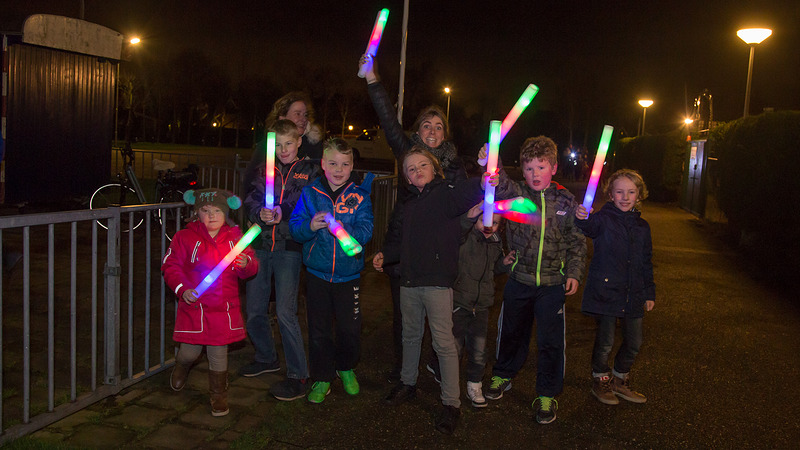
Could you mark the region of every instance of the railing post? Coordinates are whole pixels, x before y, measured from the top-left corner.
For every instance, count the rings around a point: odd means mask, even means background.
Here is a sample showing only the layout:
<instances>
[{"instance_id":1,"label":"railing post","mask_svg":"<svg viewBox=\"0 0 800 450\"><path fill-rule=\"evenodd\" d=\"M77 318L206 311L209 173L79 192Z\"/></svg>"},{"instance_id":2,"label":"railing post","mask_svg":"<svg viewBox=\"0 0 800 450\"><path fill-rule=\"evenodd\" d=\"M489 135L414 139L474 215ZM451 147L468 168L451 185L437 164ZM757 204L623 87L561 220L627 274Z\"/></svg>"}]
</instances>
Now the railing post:
<instances>
[{"instance_id":1,"label":"railing post","mask_svg":"<svg viewBox=\"0 0 800 450\"><path fill-rule=\"evenodd\" d=\"M120 330L120 319L119 315L120 301L120 281L121 273L120 242L120 215L121 209L117 207L109 207L109 211L114 213L108 221L107 248L107 261L104 267L104 289L105 293L104 308L104 352L105 356L104 375L104 383L108 385L119 385L121 380L119 360Z\"/></svg>"}]
</instances>

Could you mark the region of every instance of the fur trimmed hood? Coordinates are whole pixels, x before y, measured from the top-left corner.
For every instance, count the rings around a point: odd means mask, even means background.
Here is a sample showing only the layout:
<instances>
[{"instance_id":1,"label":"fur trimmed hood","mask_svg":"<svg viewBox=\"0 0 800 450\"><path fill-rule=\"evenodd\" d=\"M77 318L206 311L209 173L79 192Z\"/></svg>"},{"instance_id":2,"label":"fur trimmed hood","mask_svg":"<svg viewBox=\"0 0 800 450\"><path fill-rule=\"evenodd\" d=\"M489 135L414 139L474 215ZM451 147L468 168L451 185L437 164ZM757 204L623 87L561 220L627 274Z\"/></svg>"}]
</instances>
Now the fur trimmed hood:
<instances>
[{"instance_id":1,"label":"fur trimmed hood","mask_svg":"<svg viewBox=\"0 0 800 450\"><path fill-rule=\"evenodd\" d=\"M308 140L312 144L317 144L322 140L323 134L320 126L312 122L308 122L306 128L304 135Z\"/></svg>"}]
</instances>

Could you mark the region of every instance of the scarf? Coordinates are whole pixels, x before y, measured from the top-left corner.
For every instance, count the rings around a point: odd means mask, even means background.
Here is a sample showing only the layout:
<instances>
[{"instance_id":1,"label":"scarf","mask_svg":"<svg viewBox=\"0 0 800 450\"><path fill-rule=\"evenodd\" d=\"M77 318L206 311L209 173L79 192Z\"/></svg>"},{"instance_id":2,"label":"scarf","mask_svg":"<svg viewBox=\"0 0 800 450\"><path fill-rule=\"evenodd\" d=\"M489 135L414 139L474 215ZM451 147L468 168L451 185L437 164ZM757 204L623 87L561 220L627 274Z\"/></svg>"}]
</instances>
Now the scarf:
<instances>
[{"instance_id":1,"label":"scarf","mask_svg":"<svg viewBox=\"0 0 800 450\"><path fill-rule=\"evenodd\" d=\"M413 133L410 138L415 145L420 145L435 156L438 159L443 170L446 170L457 156L457 151L454 144L450 141L443 141L438 148L432 148L426 145L417 133Z\"/></svg>"}]
</instances>

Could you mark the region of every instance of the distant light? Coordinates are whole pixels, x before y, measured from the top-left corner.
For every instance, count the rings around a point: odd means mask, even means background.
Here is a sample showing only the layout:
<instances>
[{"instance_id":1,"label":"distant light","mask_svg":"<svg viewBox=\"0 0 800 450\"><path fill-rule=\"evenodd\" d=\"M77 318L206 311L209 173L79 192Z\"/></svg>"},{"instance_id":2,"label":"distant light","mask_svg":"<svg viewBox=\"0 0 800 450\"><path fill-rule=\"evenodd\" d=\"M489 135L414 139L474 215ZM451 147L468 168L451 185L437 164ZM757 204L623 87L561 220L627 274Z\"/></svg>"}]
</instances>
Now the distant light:
<instances>
[{"instance_id":1,"label":"distant light","mask_svg":"<svg viewBox=\"0 0 800 450\"><path fill-rule=\"evenodd\" d=\"M348 128L349 131L351 131L355 128L351 125L349 125Z\"/></svg>"},{"instance_id":2,"label":"distant light","mask_svg":"<svg viewBox=\"0 0 800 450\"><path fill-rule=\"evenodd\" d=\"M693 123L693 119L689 118L685 118L684 121L685 124L688 125Z\"/></svg>"},{"instance_id":3,"label":"distant light","mask_svg":"<svg viewBox=\"0 0 800 450\"><path fill-rule=\"evenodd\" d=\"M130 39L129 42L131 45L135 45L141 42L140 38L136 37L134 37Z\"/></svg>"},{"instance_id":4,"label":"distant light","mask_svg":"<svg viewBox=\"0 0 800 450\"><path fill-rule=\"evenodd\" d=\"M642 107L646 108L651 106L652 104L653 106L654 101L649 99L643 99L638 101L638 102Z\"/></svg>"},{"instance_id":5,"label":"distant light","mask_svg":"<svg viewBox=\"0 0 800 450\"><path fill-rule=\"evenodd\" d=\"M213 122L212 125L212 127L216 127L219 125L215 122Z\"/></svg>"},{"instance_id":6,"label":"distant light","mask_svg":"<svg viewBox=\"0 0 800 450\"><path fill-rule=\"evenodd\" d=\"M445 93L449 94L451 90L450 89L449 87L445 87L444 90Z\"/></svg>"},{"instance_id":7,"label":"distant light","mask_svg":"<svg viewBox=\"0 0 800 450\"><path fill-rule=\"evenodd\" d=\"M767 38L772 34L772 30L764 28L750 28L748 29L741 29L737 31L737 36L741 39L748 44L759 44Z\"/></svg>"}]
</instances>

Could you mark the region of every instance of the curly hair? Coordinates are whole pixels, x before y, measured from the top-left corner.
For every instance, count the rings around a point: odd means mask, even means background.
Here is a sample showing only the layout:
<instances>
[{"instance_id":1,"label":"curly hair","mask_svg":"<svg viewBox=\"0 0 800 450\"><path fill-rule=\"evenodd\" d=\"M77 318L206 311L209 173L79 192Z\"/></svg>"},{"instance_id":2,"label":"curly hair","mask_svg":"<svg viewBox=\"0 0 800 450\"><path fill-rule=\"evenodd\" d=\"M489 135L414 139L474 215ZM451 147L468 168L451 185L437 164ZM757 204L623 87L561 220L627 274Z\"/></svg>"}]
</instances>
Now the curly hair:
<instances>
[{"instance_id":1,"label":"curly hair","mask_svg":"<svg viewBox=\"0 0 800 450\"><path fill-rule=\"evenodd\" d=\"M554 141L546 136L541 135L526 139L520 150L520 165L527 163L536 159L540 159L548 161L554 168L557 163L557 147Z\"/></svg>"},{"instance_id":2,"label":"curly hair","mask_svg":"<svg viewBox=\"0 0 800 450\"><path fill-rule=\"evenodd\" d=\"M272 109L265 122L266 127L269 128L282 116L286 116L292 104L298 101L302 101L305 105L307 109L308 122L314 122L314 109L310 98L307 93L300 91L292 91L282 97L275 102Z\"/></svg>"},{"instance_id":3,"label":"curly hair","mask_svg":"<svg viewBox=\"0 0 800 450\"><path fill-rule=\"evenodd\" d=\"M610 199L613 191L615 181L623 177L627 178L636 185L639 192L637 198L637 205L648 197L649 193L642 177L637 171L629 169L620 169L611 175L604 185L603 191L605 196Z\"/></svg>"}]
</instances>

